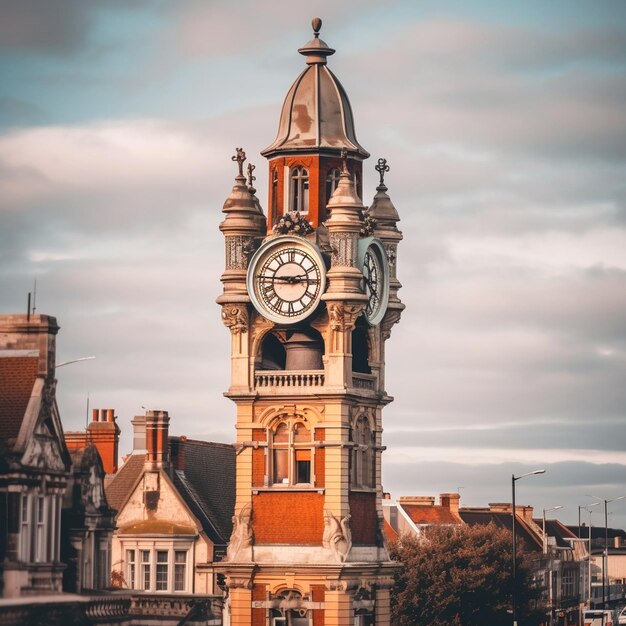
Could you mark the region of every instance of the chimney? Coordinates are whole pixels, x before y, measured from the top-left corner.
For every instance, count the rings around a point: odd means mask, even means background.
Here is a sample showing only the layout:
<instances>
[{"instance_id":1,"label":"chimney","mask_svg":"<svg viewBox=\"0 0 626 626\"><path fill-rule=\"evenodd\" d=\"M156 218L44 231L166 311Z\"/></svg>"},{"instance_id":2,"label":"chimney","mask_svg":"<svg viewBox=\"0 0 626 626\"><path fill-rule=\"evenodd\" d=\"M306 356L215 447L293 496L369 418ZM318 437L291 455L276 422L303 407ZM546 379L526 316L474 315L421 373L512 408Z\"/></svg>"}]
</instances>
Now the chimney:
<instances>
[{"instance_id":1,"label":"chimney","mask_svg":"<svg viewBox=\"0 0 626 626\"><path fill-rule=\"evenodd\" d=\"M440 496L440 502L441 506L449 510L457 516L459 511L460 493L441 493Z\"/></svg>"},{"instance_id":2,"label":"chimney","mask_svg":"<svg viewBox=\"0 0 626 626\"><path fill-rule=\"evenodd\" d=\"M431 496L404 496L399 498L399 503L402 505L428 506L433 506L435 502L435 498Z\"/></svg>"},{"instance_id":3,"label":"chimney","mask_svg":"<svg viewBox=\"0 0 626 626\"><path fill-rule=\"evenodd\" d=\"M146 453L146 415L140 415L134 417L131 421L133 428L133 453Z\"/></svg>"},{"instance_id":4,"label":"chimney","mask_svg":"<svg viewBox=\"0 0 626 626\"><path fill-rule=\"evenodd\" d=\"M168 440L169 418L167 411L153 410L147 410L145 417L146 465L152 469L161 468L168 464L169 459L168 450Z\"/></svg>"},{"instance_id":5,"label":"chimney","mask_svg":"<svg viewBox=\"0 0 626 626\"><path fill-rule=\"evenodd\" d=\"M171 455L170 462L173 469L184 471L185 467L185 442L187 441L187 437L183 435L183 436L169 438L170 453Z\"/></svg>"},{"instance_id":6,"label":"chimney","mask_svg":"<svg viewBox=\"0 0 626 626\"><path fill-rule=\"evenodd\" d=\"M118 466L118 460L120 428L115 422L116 418L113 409L93 409L92 414L92 422L88 425L87 443L96 446L102 460L104 470L107 474L117 472Z\"/></svg>"}]
</instances>

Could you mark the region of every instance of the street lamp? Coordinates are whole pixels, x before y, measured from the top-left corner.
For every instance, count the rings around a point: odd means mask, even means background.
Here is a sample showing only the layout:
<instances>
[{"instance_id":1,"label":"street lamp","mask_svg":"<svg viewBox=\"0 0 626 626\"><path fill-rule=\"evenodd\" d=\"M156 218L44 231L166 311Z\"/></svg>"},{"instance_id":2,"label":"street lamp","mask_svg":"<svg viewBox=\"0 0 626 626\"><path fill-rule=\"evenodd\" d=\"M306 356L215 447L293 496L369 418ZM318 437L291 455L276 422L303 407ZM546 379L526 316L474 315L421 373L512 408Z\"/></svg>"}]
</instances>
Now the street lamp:
<instances>
[{"instance_id":1,"label":"street lamp","mask_svg":"<svg viewBox=\"0 0 626 626\"><path fill-rule=\"evenodd\" d=\"M92 360L96 358L95 356L86 356L88 357L83 357L63 362L55 365L55 369L74 363L83 361Z\"/></svg>"},{"instance_id":2,"label":"street lamp","mask_svg":"<svg viewBox=\"0 0 626 626\"><path fill-rule=\"evenodd\" d=\"M543 528L542 526L543 532L543 555L547 554L547 546L548 544L546 534L546 513L558 510L563 508L563 505L559 505L547 509L543 508Z\"/></svg>"},{"instance_id":3,"label":"street lamp","mask_svg":"<svg viewBox=\"0 0 626 626\"><path fill-rule=\"evenodd\" d=\"M587 493L588 496L593 498L600 503L604 502L605 524L605 538L602 562L602 608L605 608L606 602L606 580L608 577L608 503L624 499L626 495L624 495L611 499L603 499ZM609 601L610 599L610 590L609 592Z\"/></svg>"},{"instance_id":4,"label":"street lamp","mask_svg":"<svg viewBox=\"0 0 626 626\"><path fill-rule=\"evenodd\" d=\"M517 626L516 611L516 590L517 586L516 563L517 552L516 543L516 508L515 493L516 495L515 485L516 481L527 476L541 474L545 473L546 469L540 469L525 473L516 477L513 473L511 478L512 494L512 545L513 549L512 572L513 585L512 592L512 614L513 626Z\"/></svg>"}]
</instances>

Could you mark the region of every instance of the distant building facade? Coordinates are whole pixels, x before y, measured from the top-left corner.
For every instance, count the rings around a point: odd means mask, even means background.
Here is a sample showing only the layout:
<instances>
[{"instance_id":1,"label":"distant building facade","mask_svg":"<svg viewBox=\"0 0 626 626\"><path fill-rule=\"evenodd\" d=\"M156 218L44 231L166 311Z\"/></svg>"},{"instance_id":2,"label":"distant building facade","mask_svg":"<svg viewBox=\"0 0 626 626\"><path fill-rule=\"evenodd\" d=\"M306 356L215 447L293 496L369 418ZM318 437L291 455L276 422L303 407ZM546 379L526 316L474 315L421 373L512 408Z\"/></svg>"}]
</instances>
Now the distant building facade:
<instances>
[{"instance_id":1,"label":"distant building facade","mask_svg":"<svg viewBox=\"0 0 626 626\"><path fill-rule=\"evenodd\" d=\"M224 556L231 531L234 502L235 464L235 449L231 445L190 440L184 437L169 437L169 415L164 411L147 411L145 415L133 418L135 448L106 486L107 497L117 512L112 554L112 574L117 586L133 592L133 611L144 615L158 605L166 624L168 616L184 616L200 601L206 602L214 623L221 623L221 593L214 565Z\"/></svg>"}]
</instances>

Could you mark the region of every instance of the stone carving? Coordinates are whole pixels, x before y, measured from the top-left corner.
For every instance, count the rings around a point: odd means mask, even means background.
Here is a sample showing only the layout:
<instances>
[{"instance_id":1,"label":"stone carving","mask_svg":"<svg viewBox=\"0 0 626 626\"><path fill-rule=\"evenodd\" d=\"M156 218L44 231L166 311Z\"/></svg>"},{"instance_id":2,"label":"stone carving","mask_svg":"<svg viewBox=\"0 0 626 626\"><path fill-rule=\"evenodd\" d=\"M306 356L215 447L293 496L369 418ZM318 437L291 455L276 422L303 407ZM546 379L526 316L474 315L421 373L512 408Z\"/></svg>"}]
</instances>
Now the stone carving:
<instances>
[{"instance_id":1,"label":"stone carving","mask_svg":"<svg viewBox=\"0 0 626 626\"><path fill-rule=\"evenodd\" d=\"M383 340L386 340L390 338L391 332L393 325L399 322L401 315L401 310L395 309L388 309L383 320L381 324L382 334Z\"/></svg>"},{"instance_id":2,"label":"stone carving","mask_svg":"<svg viewBox=\"0 0 626 626\"><path fill-rule=\"evenodd\" d=\"M347 267L351 267L355 265L355 239L353 234L343 232L335 233L331 232L329 235L331 250L332 248L332 256L331 258L333 267L340 266Z\"/></svg>"},{"instance_id":3,"label":"stone carving","mask_svg":"<svg viewBox=\"0 0 626 626\"><path fill-rule=\"evenodd\" d=\"M35 435L30 440L21 461L25 465L45 470L64 471L65 467L62 458L60 449L56 442L51 439L43 436Z\"/></svg>"},{"instance_id":4,"label":"stone carving","mask_svg":"<svg viewBox=\"0 0 626 626\"><path fill-rule=\"evenodd\" d=\"M352 546L351 533L349 526L350 514L346 515L340 520L326 509L324 520L323 546L331 550L337 562L341 563L345 561Z\"/></svg>"},{"instance_id":5,"label":"stone carving","mask_svg":"<svg viewBox=\"0 0 626 626\"><path fill-rule=\"evenodd\" d=\"M252 508L250 502L241 509L241 511L232 518L233 524L233 529L227 550L227 556L226 560L234 560L240 551L252 547L254 543L254 534L251 526Z\"/></svg>"},{"instance_id":6,"label":"stone carving","mask_svg":"<svg viewBox=\"0 0 626 626\"><path fill-rule=\"evenodd\" d=\"M363 225L360 230L359 233L361 237L369 237L373 235L377 225L377 221L369 215L365 214L364 218Z\"/></svg>"},{"instance_id":7,"label":"stone carving","mask_svg":"<svg viewBox=\"0 0 626 626\"><path fill-rule=\"evenodd\" d=\"M348 304L333 302L329 302L328 307L331 329L335 331L353 331L357 318L361 313L365 305L366 304Z\"/></svg>"},{"instance_id":8,"label":"stone carving","mask_svg":"<svg viewBox=\"0 0 626 626\"><path fill-rule=\"evenodd\" d=\"M230 329L233 334L246 333L248 326L248 312L245 305L241 304L242 305L225 305L222 309L222 319L225 325Z\"/></svg>"},{"instance_id":9,"label":"stone carving","mask_svg":"<svg viewBox=\"0 0 626 626\"><path fill-rule=\"evenodd\" d=\"M385 247L390 270L390 275L395 278L396 274L397 245L398 244L386 244Z\"/></svg>"},{"instance_id":10,"label":"stone carving","mask_svg":"<svg viewBox=\"0 0 626 626\"><path fill-rule=\"evenodd\" d=\"M243 270L247 270L250 253L254 252L254 243L253 238L245 236L237 235L235 236L228 236L226 239L226 269L230 270L234 269Z\"/></svg>"}]
</instances>

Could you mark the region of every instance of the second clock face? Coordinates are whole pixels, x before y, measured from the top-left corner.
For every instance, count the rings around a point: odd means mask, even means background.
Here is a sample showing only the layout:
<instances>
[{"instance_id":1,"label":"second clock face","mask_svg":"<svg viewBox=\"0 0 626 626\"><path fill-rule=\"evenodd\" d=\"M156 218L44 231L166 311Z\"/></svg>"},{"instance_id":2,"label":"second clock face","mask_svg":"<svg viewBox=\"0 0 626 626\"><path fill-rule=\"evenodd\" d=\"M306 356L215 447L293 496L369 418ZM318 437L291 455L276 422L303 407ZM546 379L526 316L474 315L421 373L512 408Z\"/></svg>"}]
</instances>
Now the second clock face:
<instances>
[{"instance_id":1,"label":"second clock face","mask_svg":"<svg viewBox=\"0 0 626 626\"><path fill-rule=\"evenodd\" d=\"M369 298L364 313L366 319L370 325L375 326L382 320L387 308L389 292L389 272L386 254L383 244L378 239L370 238L360 242L362 249L360 260L361 269L363 276L363 284L365 293Z\"/></svg>"},{"instance_id":2,"label":"second clock face","mask_svg":"<svg viewBox=\"0 0 626 626\"><path fill-rule=\"evenodd\" d=\"M297 238L280 238L263 245L252 260L249 268L248 283L254 305L261 314L272 321L290 324L300 321L308 316L318 306L325 284L324 266L320 255L314 247L306 242Z\"/></svg>"}]
</instances>

